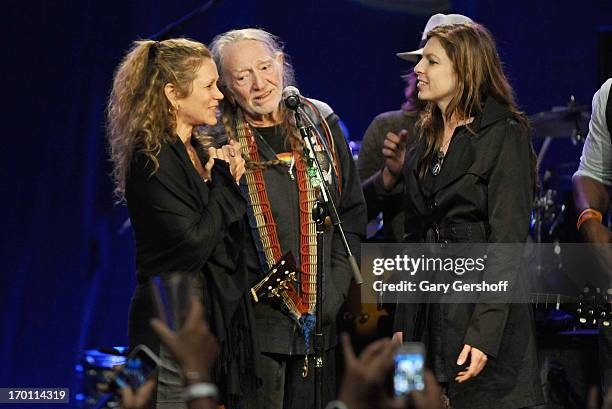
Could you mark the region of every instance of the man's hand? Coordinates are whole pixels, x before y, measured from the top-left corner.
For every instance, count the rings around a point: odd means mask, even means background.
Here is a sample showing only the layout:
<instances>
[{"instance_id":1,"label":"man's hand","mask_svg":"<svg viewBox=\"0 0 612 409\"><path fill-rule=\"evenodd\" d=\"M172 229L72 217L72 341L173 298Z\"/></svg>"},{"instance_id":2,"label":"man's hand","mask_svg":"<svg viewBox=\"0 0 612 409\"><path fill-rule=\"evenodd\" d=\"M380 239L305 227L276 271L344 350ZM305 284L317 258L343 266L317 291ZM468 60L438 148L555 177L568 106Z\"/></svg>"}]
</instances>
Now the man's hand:
<instances>
[{"instance_id":1,"label":"man's hand","mask_svg":"<svg viewBox=\"0 0 612 409\"><path fill-rule=\"evenodd\" d=\"M241 153L241 147L240 143L233 140L231 140L229 145L223 146L223 149L227 152L226 157L229 156L228 160L230 167L230 172L234 177L237 184L245 171L245 161Z\"/></svg>"},{"instance_id":2,"label":"man's hand","mask_svg":"<svg viewBox=\"0 0 612 409\"><path fill-rule=\"evenodd\" d=\"M585 240L586 242L598 244L608 244L612 243L612 232L605 227L602 223L593 219L591 219L584 222L580 228L580 232Z\"/></svg>"},{"instance_id":3,"label":"man's hand","mask_svg":"<svg viewBox=\"0 0 612 409\"><path fill-rule=\"evenodd\" d=\"M398 135L391 132L387 133L386 139L384 140L382 152L385 159L385 166L382 172L383 184L385 188L389 190L394 187L401 175L405 159L406 145L408 134L407 130L403 129Z\"/></svg>"},{"instance_id":4,"label":"man's hand","mask_svg":"<svg viewBox=\"0 0 612 409\"><path fill-rule=\"evenodd\" d=\"M488 359L485 353L476 348L469 345L465 344L457 360L457 365L463 365L467 362L468 356L470 359L470 364L467 369L458 373L455 379L459 384L479 375L486 365Z\"/></svg>"}]
</instances>

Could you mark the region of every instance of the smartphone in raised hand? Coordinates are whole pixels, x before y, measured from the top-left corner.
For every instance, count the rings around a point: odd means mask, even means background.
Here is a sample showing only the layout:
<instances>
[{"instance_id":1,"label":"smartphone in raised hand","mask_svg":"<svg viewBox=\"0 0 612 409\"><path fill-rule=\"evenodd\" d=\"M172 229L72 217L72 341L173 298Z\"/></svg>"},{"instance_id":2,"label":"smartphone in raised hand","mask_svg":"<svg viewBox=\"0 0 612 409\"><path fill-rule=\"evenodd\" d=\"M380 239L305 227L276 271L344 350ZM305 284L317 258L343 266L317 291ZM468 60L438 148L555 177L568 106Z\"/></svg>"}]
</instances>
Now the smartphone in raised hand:
<instances>
[{"instance_id":1,"label":"smartphone in raised hand","mask_svg":"<svg viewBox=\"0 0 612 409\"><path fill-rule=\"evenodd\" d=\"M425 348L424 344L417 342L402 343L397 349L394 356L395 368L393 378L394 392L395 396L400 396L405 395L414 390L423 390L425 386Z\"/></svg>"}]
</instances>

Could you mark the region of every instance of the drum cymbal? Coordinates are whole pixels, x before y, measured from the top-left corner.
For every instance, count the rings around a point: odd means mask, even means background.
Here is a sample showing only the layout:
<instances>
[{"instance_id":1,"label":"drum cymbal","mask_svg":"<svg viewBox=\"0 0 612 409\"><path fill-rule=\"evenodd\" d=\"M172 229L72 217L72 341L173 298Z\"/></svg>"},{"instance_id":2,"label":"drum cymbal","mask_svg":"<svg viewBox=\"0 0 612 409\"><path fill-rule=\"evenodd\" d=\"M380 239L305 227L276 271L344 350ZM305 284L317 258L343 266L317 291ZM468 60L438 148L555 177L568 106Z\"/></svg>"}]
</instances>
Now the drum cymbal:
<instances>
[{"instance_id":1,"label":"drum cymbal","mask_svg":"<svg viewBox=\"0 0 612 409\"><path fill-rule=\"evenodd\" d=\"M562 107L554 108L550 111L546 111L535 114L529 117L533 136L541 138L551 137L554 138L576 138L578 135L580 140L585 138L588 131L588 126L590 118L590 107L586 106L579 106L571 103L566 107Z\"/></svg>"}]
</instances>

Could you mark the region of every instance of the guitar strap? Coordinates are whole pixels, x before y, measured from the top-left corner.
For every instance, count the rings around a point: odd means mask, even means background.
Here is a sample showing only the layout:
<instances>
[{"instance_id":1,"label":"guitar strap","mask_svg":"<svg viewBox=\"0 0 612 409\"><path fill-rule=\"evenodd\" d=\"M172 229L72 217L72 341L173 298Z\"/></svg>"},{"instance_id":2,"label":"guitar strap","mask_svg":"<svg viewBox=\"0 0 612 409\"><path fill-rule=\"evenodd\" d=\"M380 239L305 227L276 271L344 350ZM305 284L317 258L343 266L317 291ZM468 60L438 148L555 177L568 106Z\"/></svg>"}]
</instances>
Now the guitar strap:
<instances>
[{"instance_id":1,"label":"guitar strap","mask_svg":"<svg viewBox=\"0 0 612 409\"><path fill-rule=\"evenodd\" d=\"M280 293L283 310L298 323L304 335L306 356L310 349L310 335L314 329L315 319L317 268L317 250L316 225L312 217L312 211L321 184L326 182L319 179L313 166L315 153L292 144L292 151L289 158L290 168L295 167L298 188L300 211L300 227L298 232L300 240L298 267L299 274L298 285ZM258 253L262 272L269 271L283 256L277 233L277 226L269 199L262 168L255 167L246 169L245 176L246 183L241 185L248 203L247 211L252 234ZM235 120L236 137L240 143L243 157L254 163L260 163L259 151L253 130L245 119L241 110L237 109ZM322 151L326 148L331 150L333 159L336 159L331 133L325 119L321 118L321 122L314 124L321 127L320 137L313 148ZM338 184L339 176L331 172L332 180ZM333 169L339 169L338 163L334 164Z\"/></svg>"}]
</instances>

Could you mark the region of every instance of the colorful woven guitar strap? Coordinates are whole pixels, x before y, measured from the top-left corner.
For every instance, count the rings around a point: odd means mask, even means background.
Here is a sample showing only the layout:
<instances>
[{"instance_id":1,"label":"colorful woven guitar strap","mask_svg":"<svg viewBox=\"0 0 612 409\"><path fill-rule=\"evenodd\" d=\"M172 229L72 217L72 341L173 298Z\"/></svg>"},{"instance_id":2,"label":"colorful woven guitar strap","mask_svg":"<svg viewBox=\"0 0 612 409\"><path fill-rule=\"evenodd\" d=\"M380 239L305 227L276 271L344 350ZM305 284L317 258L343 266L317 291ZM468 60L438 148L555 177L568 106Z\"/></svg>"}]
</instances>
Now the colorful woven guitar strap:
<instances>
[{"instance_id":1,"label":"colorful woven guitar strap","mask_svg":"<svg viewBox=\"0 0 612 409\"><path fill-rule=\"evenodd\" d=\"M317 271L317 248L316 225L312 218L312 209L316 200L318 187L321 183L313 166L313 152L292 147L291 157L281 157L286 155L279 155L279 159L291 163L295 166L297 179L300 211L300 243L298 267L301 271L298 287L282 293L282 307L300 326L305 338L307 355L310 348L309 344L310 334L314 329ZM248 216L252 234L257 250L262 271L266 272L282 258L283 253L278 238L276 222L273 217L262 170L256 169L249 169L245 172L246 184L241 185L248 202ZM236 116L236 136L241 145L242 156L254 162L261 162L255 136L250 126L244 119L239 109ZM332 146L331 135L329 135L328 146Z\"/></svg>"}]
</instances>

